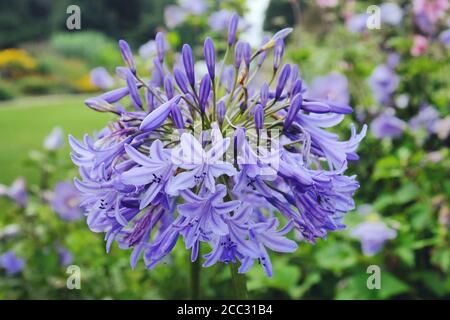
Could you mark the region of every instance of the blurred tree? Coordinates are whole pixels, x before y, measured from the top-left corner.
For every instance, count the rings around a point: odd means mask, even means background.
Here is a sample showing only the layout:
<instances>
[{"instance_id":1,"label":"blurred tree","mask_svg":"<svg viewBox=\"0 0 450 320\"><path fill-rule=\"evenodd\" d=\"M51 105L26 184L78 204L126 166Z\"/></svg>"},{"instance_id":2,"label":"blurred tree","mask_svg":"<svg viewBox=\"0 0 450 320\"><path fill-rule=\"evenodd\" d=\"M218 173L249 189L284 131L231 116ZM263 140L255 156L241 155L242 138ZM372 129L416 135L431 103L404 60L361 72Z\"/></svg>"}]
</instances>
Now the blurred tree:
<instances>
[{"instance_id":1,"label":"blurred tree","mask_svg":"<svg viewBox=\"0 0 450 320\"><path fill-rule=\"evenodd\" d=\"M60 32L66 30L65 22L67 17L66 8L71 4L80 6L81 12L81 26L82 30L89 31L95 30L100 31L116 39L121 38L125 38L134 45L139 45L148 40L155 35L155 29L159 26L163 25L163 11L165 6L175 1L173 0L129 0L125 1L117 0L100 0L96 1L84 0L62 0L57 3L52 11L52 21L53 29Z\"/></svg>"},{"instance_id":2,"label":"blurred tree","mask_svg":"<svg viewBox=\"0 0 450 320\"><path fill-rule=\"evenodd\" d=\"M281 27L294 26L296 20L294 7L298 7L298 6L303 4L304 1L292 0L271 0L267 9L264 24L264 30L273 32L278 31Z\"/></svg>"},{"instance_id":3,"label":"blurred tree","mask_svg":"<svg viewBox=\"0 0 450 320\"><path fill-rule=\"evenodd\" d=\"M76 31L68 31L66 27L66 20L68 16L66 10L69 5L78 5L81 10L81 30L88 31L99 31L116 39L124 37L134 45L140 44L150 39L155 33L156 28L163 25L163 12L165 6L176 1L174 0L99 0L95 1L85 0L62 0L58 1L44 0L23 0L19 1L0 1L0 48L13 47L25 41L34 41L45 40L54 32L78 32Z\"/></svg>"},{"instance_id":4,"label":"blurred tree","mask_svg":"<svg viewBox=\"0 0 450 320\"><path fill-rule=\"evenodd\" d=\"M19 1L0 1L0 48L12 47L23 41L36 40L40 40L48 36L51 27L49 19L52 3L50 0L23 0Z\"/></svg>"}]
</instances>

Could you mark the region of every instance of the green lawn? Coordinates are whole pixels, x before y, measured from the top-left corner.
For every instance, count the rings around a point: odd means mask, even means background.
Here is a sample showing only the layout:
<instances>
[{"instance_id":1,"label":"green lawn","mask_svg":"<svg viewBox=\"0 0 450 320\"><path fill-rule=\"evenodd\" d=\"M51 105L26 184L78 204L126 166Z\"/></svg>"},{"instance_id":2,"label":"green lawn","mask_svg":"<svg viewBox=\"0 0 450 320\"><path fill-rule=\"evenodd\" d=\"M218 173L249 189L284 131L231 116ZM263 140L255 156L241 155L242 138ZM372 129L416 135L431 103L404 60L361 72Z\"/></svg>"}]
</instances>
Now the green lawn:
<instances>
[{"instance_id":1,"label":"green lawn","mask_svg":"<svg viewBox=\"0 0 450 320\"><path fill-rule=\"evenodd\" d=\"M27 158L30 150L42 149L43 140L53 127L58 126L62 127L66 135L71 134L80 137L86 132L90 133L103 127L109 119L108 115L94 112L85 106L83 102L87 97L82 95L66 95L62 96L45 96L21 98L14 100L0 103L0 183L9 183L19 175L23 175L31 180L36 180L36 173L24 167L24 162ZM67 140L63 153L68 155L69 151Z\"/></svg>"}]
</instances>

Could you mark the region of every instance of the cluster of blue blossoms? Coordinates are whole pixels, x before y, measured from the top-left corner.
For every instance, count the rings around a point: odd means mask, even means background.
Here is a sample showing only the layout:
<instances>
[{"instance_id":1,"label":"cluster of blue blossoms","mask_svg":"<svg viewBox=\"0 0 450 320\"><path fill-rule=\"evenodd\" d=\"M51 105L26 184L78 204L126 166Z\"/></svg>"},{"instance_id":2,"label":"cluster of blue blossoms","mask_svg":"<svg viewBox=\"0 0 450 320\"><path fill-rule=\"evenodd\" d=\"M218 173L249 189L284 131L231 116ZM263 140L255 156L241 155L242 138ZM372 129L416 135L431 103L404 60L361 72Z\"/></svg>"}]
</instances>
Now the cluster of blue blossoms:
<instances>
[{"instance_id":1,"label":"cluster of blue blossoms","mask_svg":"<svg viewBox=\"0 0 450 320\"><path fill-rule=\"evenodd\" d=\"M305 97L305 88L299 75L298 67L282 63L284 39L292 29L283 29L267 40L254 53L248 43L236 40L238 16L233 14L229 24L227 49L221 62L216 64L216 51L212 40L207 38L204 45L204 58L208 69L198 82L191 46L184 44L180 61L170 72L167 60L167 46L163 34L158 33L156 39L158 54L154 60L150 79L141 78L137 73L135 60L128 44L122 39L119 44L126 67L117 67L117 74L126 82L126 86L87 100L86 104L97 111L114 113L118 118L94 137L86 135L81 143L70 135L71 157L79 169L81 179L75 179L75 185L80 192L89 227L95 232L106 232L107 251L115 240L125 249L132 248L131 263L133 269L142 255L147 268L152 268L168 255L181 237L193 260L204 258L203 266L207 267L219 262L240 264L239 272L244 273L257 261L261 264L268 276L273 275L268 251L291 252L296 250L298 241L315 243L316 239L325 237L328 231L343 229L342 219L345 213L354 208L353 194L360 187L354 176L346 176L347 161L359 159L355 150L367 131L365 126L359 135L353 127L350 139L342 142L337 135L325 130L340 123L352 107ZM272 77L266 83L259 78L268 52L273 49ZM125 109L119 102L129 100L135 110Z\"/></svg>"}]
</instances>

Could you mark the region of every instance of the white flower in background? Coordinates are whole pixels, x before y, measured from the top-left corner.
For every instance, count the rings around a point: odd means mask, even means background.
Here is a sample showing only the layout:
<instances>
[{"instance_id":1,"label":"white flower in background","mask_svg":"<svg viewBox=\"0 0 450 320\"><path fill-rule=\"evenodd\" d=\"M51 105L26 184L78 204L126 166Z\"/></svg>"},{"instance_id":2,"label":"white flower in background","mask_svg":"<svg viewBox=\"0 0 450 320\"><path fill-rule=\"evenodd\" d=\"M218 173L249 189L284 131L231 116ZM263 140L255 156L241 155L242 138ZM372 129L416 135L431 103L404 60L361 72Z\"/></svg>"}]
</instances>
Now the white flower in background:
<instances>
[{"instance_id":1,"label":"white flower in background","mask_svg":"<svg viewBox=\"0 0 450 320\"><path fill-rule=\"evenodd\" d=\"M64 145L64 141L63 132L62 128L58 127L55 127L51 132L44 140L43 145L45 149L51 151L55 151L61 149Z\"/></svg>"}]
</instances>

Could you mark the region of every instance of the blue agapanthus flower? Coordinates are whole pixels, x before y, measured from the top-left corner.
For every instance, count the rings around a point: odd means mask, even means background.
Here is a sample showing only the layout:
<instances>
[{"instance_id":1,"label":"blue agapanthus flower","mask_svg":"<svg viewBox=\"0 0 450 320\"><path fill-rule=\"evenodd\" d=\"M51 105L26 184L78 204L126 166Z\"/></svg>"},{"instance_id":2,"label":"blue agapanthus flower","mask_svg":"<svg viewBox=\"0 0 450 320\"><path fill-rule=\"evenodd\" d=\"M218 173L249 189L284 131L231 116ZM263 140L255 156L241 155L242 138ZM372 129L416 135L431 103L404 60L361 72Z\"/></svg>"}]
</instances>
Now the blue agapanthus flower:
<instances>
[{"instance_id":1,"label":"blue agapanthus flower","mask_svg":"<svg viewBox=\"0 0 450 320\"><path fill-rule=\"evenodd\" d=\"M205 74L199 75L194 69L195 61L191 47L187 44L183 46L179 61L173 67L168 64L170 51L161 32L155 38L157 51L149 77L141 77L136 70L136 63L129 45L121 39L120 48L126 67L118 67L117 72L127 85L86 101L87 105L94 110L113 113L117 118L93 138L87 135L81 142L69 136L73 161L80 169L80 178L75 178L75 185L80 192L89 227L96 232L106 232L107 251L116 240L122 249L132 248L131 265L135 267L141 256L148 268L154 267L169 254L181 237L193 260L202 259L206 268L218 262L240 264L239 272L245 272L257 261L269 276L273 275L269 252L292 252L297 249L298 233L302 241L314 243L331 231L343 229L343 215L354 208L353 194L360 187L354 176L345 176L348 161L357 160L356 149L366 133L366 127L358 134L353 127L349 140L341 140L338 135L326 130L339 124L352 110L350 106L323 99L308 98L296 65L283 64L284 40L292 29L281 30L254 51L249 44L236 38L238 17L235 13L229 20L226 52L220 62L213 41L207 37L204 47ZM261 86L255 82L267 55L273 49L272 73Z\"/></svg>"}]
</instances>

